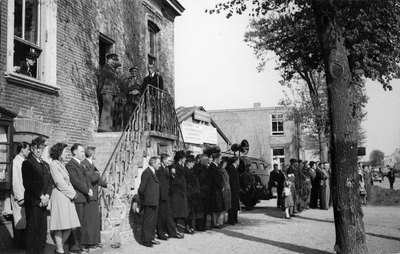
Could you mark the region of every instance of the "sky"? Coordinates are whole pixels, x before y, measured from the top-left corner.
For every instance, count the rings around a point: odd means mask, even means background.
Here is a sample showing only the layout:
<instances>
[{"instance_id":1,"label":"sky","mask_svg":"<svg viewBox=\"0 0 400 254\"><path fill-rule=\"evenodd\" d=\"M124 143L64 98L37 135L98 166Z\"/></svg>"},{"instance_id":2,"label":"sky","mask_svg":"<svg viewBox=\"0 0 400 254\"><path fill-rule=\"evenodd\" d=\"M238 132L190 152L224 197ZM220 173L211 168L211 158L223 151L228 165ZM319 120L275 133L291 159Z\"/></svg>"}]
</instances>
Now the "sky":
<instances>
[{"instance_id":1,"label":"sky","mask_svg":"<svg viewBox=\"0 0 400 254\"><path fill-rule=\"evenodd\" d=\"M277 106L280 99L284 97L284 90L289 90L278 83L281 78L279 71L275 70L277 60L272 53L267 56L270 60L263 71L259 73L256 69L259 61L254 54L253 49L244 42L244 34L247 29L250 18L247 13L243 15L234 15L230 19L226 19L224 14L211 14L205 13L205 9L210 9L224 0L178 0L186 8L181 17L175 18L175 86L176 106L202 106L207 110L247 108L252 108L254 103L259 102L263 108ZM371 151L377 149L381 150L387 155L392 154L396 148L400 148L400 80L392 81L393 91L384 91L379 83L368 80L366 84L366 91L370 99L366 108L367 114L366 120L362 124L367 133L367 141L366 145L367 155L364 160L368 160Z\"/></svg>"}]
</instances>

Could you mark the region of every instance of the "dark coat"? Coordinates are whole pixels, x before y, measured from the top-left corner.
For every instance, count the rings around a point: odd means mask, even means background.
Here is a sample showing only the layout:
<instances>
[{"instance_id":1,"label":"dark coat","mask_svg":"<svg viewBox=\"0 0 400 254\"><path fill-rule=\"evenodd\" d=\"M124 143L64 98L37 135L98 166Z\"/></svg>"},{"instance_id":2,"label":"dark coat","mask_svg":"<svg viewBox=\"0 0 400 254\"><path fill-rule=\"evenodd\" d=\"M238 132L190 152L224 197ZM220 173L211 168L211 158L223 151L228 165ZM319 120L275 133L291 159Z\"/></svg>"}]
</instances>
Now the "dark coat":
<instances>
[{"instance_id":1,"label":"dark coat","mask_svg":"<svg viewBox=\"0 0 400 254\"><path fill-rule=\"evenodd\" d=\"M24 202L25 206L39 206L41 201L40 196L48 194L50 197L53 187L53 181L50 173L50 169L48 163L44 161L40 164L33 155L30 155L29 158L22 163L22 172L23 184L25 189L24 198Z\"/></svg>"},{"instance_id":2,"label":"dark coat","mask_svg":"<svg viewBox=\"0 0 400 254\"><path fill-rule=\"evenodd\" d=\"M174 168L176 172L175 174L170 173L170 189L169 189L171 209L173 218L184 218L188 216L187 190L186 179L183 173L183 167L177 163L171 166L171 170Z\"/></svg>"},{"instance_id":3,"label":"dark coat","mask_svg":"<svg viewBox=\"0 0 400 254\"><path fill-rule=\"evenodd\" d=\"M189 214L188 217L193 219L200 218L202 217L203 213L202 203L201 196L201 192L199 182L196 174L193 169L189 169L189 168L185 166L184 169L184 175L186 179L187 189L188 210Z\"/></svg>"},{"instance_id":4,"label":"dark coat","mask_svg":"<svg viewBox=\"0 0 400 254\"><path fill-rule=\"evenodd\" d=\"M170 200L169 195L169 170L162 165L161 165L159 169L160 170L155 171L157 176L159 180L160 186L160 200L165 202Z\"/></svg>"},{"instance_id":5,"label":"dark coat","mask_svg":"<svg viewBox=\"0 0 400 254\"><path fill-rule=\"evenodd\" d=\"M100 173L96 167L86 159L81 162L81 163L84 167L86 171L85 172L87 177L91 183L93 192L93 196L89 198L91 199L89 200L97 200L98 198L99 186L106 188L107 186L107 182L102 179L101 178Z\"/></svg>"},{"instance_id":6,"label":"dark coat","mask_svg":"<svg viewBox=\"0 0 400 254\"><path fill-rule=\"evenodd\" d=\"M201 196L203 209L204 214L209 214L210 212L211 192L211 180L209 172L209 170L206 166L199 163L197 163L194 167L193 169L196 175L199 182Z\"/></svg>"},{"instance_id":7,"label":"dark coat","mask_svg":"<svg viewBox=\"0 0 400 254\"><path fill-rule=\"evenodd\" d=\"M141 182L138 191L138 193L141 199L141 204L145 206L157 206L159 205L160 195L160 186L158 177L154 174L150 168L150 166L143 171L141 178Z\"/></svg>"},{"instance_id":8,"label":"dark coat","mask_svg":"<svg viewBox=\"0 0 400 254\"><path fill-rule=\"evenodd\" d=\"M234 209L239 210L240 208L240 201L239 199L240 187L239 172L237 168L232 164L230 164L230 165L226 167L226 171L227 171L229 175L229 179L231 191L231 208Z\"/></svg>"},{"instance_id":9,"label":"dark coat","mask_svg":"<svg viewBox=\"0 0 400 254\"><path fill-rule=\"evenodd\" d=\"M118 95L117 94L118 78L114 67L106 63L102 67L100 71L99 80L99 84L97 89L97 93L98 95L103 94L110 94L114 96Z\"/></svg>"},{"instance_id":10,"label":"dark coat","mask_svg":"<svg viewBox=\"0 0 400 254\"><path fill-rule=\"evenodd\" d=\"M163 78L159 75L158 74L154 74L153 77L147 76L144 79L142 83L141 90L141 94L145 94L144 93L148 85L150 85L157 88L161 90L164 90L163 82ZM152 91L150 91L150 94L154 95L155 93Z\"/></svg>"},{"instance_id":11,"label":"dark coat","mask_svg":"<svg viewBox=\"0 0 400 254\"><path fill-rule=\"evenodd\" d=\"M280 189L283 189L284 185L285 177L282 171L278 170L277 171L273 170L270 173L270 177L269 182L271 185L272 186L276 187ZM279 185L278 186L274 186L274 182L275 182Z\"/></svg>"},{"instance_id":12,"label":"dark coat","mask_svg":"<svg viewBox=\"0 0 400 254\"><path fill-rule=\"evenodd\" d=\"M73 186L76 191L78 196L75 200L75 203L83 203L88 202L89 198L90 198L88 195L89 189L93 189L90 181L86 175L86 171L83 165L80 164L73 158L67 163L66 168L70 175L70 180Z\"/></svg>"},{"instance_id":13,"label":"dark coat","mask_svg":"<svg viewBox=\"0 0 400 254\"><path fill-rule=\"evenodd\" d=\"M218 166L214 163L211 163L209 167L209 171L211 183L211 203L210 208L211 212L221 212L225 210L224 207L222 192L223 186L223 179Z\"/></svg>"}]
</instances>

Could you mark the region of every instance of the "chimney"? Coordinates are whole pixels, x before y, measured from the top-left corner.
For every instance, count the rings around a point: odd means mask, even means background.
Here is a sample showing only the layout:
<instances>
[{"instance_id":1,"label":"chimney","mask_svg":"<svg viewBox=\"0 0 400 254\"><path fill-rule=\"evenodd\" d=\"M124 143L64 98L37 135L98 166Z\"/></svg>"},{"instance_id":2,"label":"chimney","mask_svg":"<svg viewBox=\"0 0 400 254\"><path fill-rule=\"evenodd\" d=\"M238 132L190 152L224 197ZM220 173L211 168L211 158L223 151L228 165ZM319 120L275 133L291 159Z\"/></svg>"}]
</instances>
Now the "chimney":
<instances>
[{"instance_id":1,"label":"chimney","mask_svg":"<svg viewBox=\"0 0 400 254\"><path fill-rule=\"evenodd\" d=\"M261 103L259 102L255 102L257 103L253 103L253 108L260 108L261 107Z\"/></svg>"}]
</instances>

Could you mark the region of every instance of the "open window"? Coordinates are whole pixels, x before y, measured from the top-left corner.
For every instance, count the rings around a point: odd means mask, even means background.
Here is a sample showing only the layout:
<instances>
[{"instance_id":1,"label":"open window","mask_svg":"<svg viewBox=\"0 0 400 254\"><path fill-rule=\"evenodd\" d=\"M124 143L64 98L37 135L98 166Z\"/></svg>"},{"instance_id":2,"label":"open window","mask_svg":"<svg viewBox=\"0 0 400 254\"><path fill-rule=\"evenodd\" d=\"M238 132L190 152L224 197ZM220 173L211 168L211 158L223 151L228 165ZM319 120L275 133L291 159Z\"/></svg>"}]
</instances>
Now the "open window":
<instances>
[{"instance_id":1,"label":"open window","mask_svg":"<svg viewBox=\"0 0 400 254\"><path fill-rule=\"evenodd\" d=\"M148 42L148 63L156 64L158 56L159 38L159 33L160 29L159 28L156 24L151 21L148 21L148 37L149 35Z\"/></svg>"}]
</instances>

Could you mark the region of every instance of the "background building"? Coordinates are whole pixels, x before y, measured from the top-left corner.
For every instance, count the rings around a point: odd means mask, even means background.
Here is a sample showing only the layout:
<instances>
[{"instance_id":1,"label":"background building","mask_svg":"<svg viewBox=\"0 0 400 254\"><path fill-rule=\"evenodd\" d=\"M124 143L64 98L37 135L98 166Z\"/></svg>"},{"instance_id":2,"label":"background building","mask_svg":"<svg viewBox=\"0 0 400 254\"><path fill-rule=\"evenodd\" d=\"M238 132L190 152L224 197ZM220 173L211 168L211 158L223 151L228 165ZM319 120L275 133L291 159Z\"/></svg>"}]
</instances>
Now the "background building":
<instances>
[{"instance_id":1,"label":"background building","mask_svg":"<svg viewBox=\"0 0 400 254\"><path fill-rule=\"evenodd\" d=\"M265 160L270 170L273 163L278 163L280 167L284 164L288 164L291 157L292 158L304 159L304 151L302 147L302 143L300 137L299 127L295 122L287 120L285 116L287 109L279 107L259 107L254 108L242 109L210 110L211 116L221 129L227 136L232 143L239 143L245 138L249 143L249 152L247 156L255 157Z\"/></svg>"}]
</instances>

